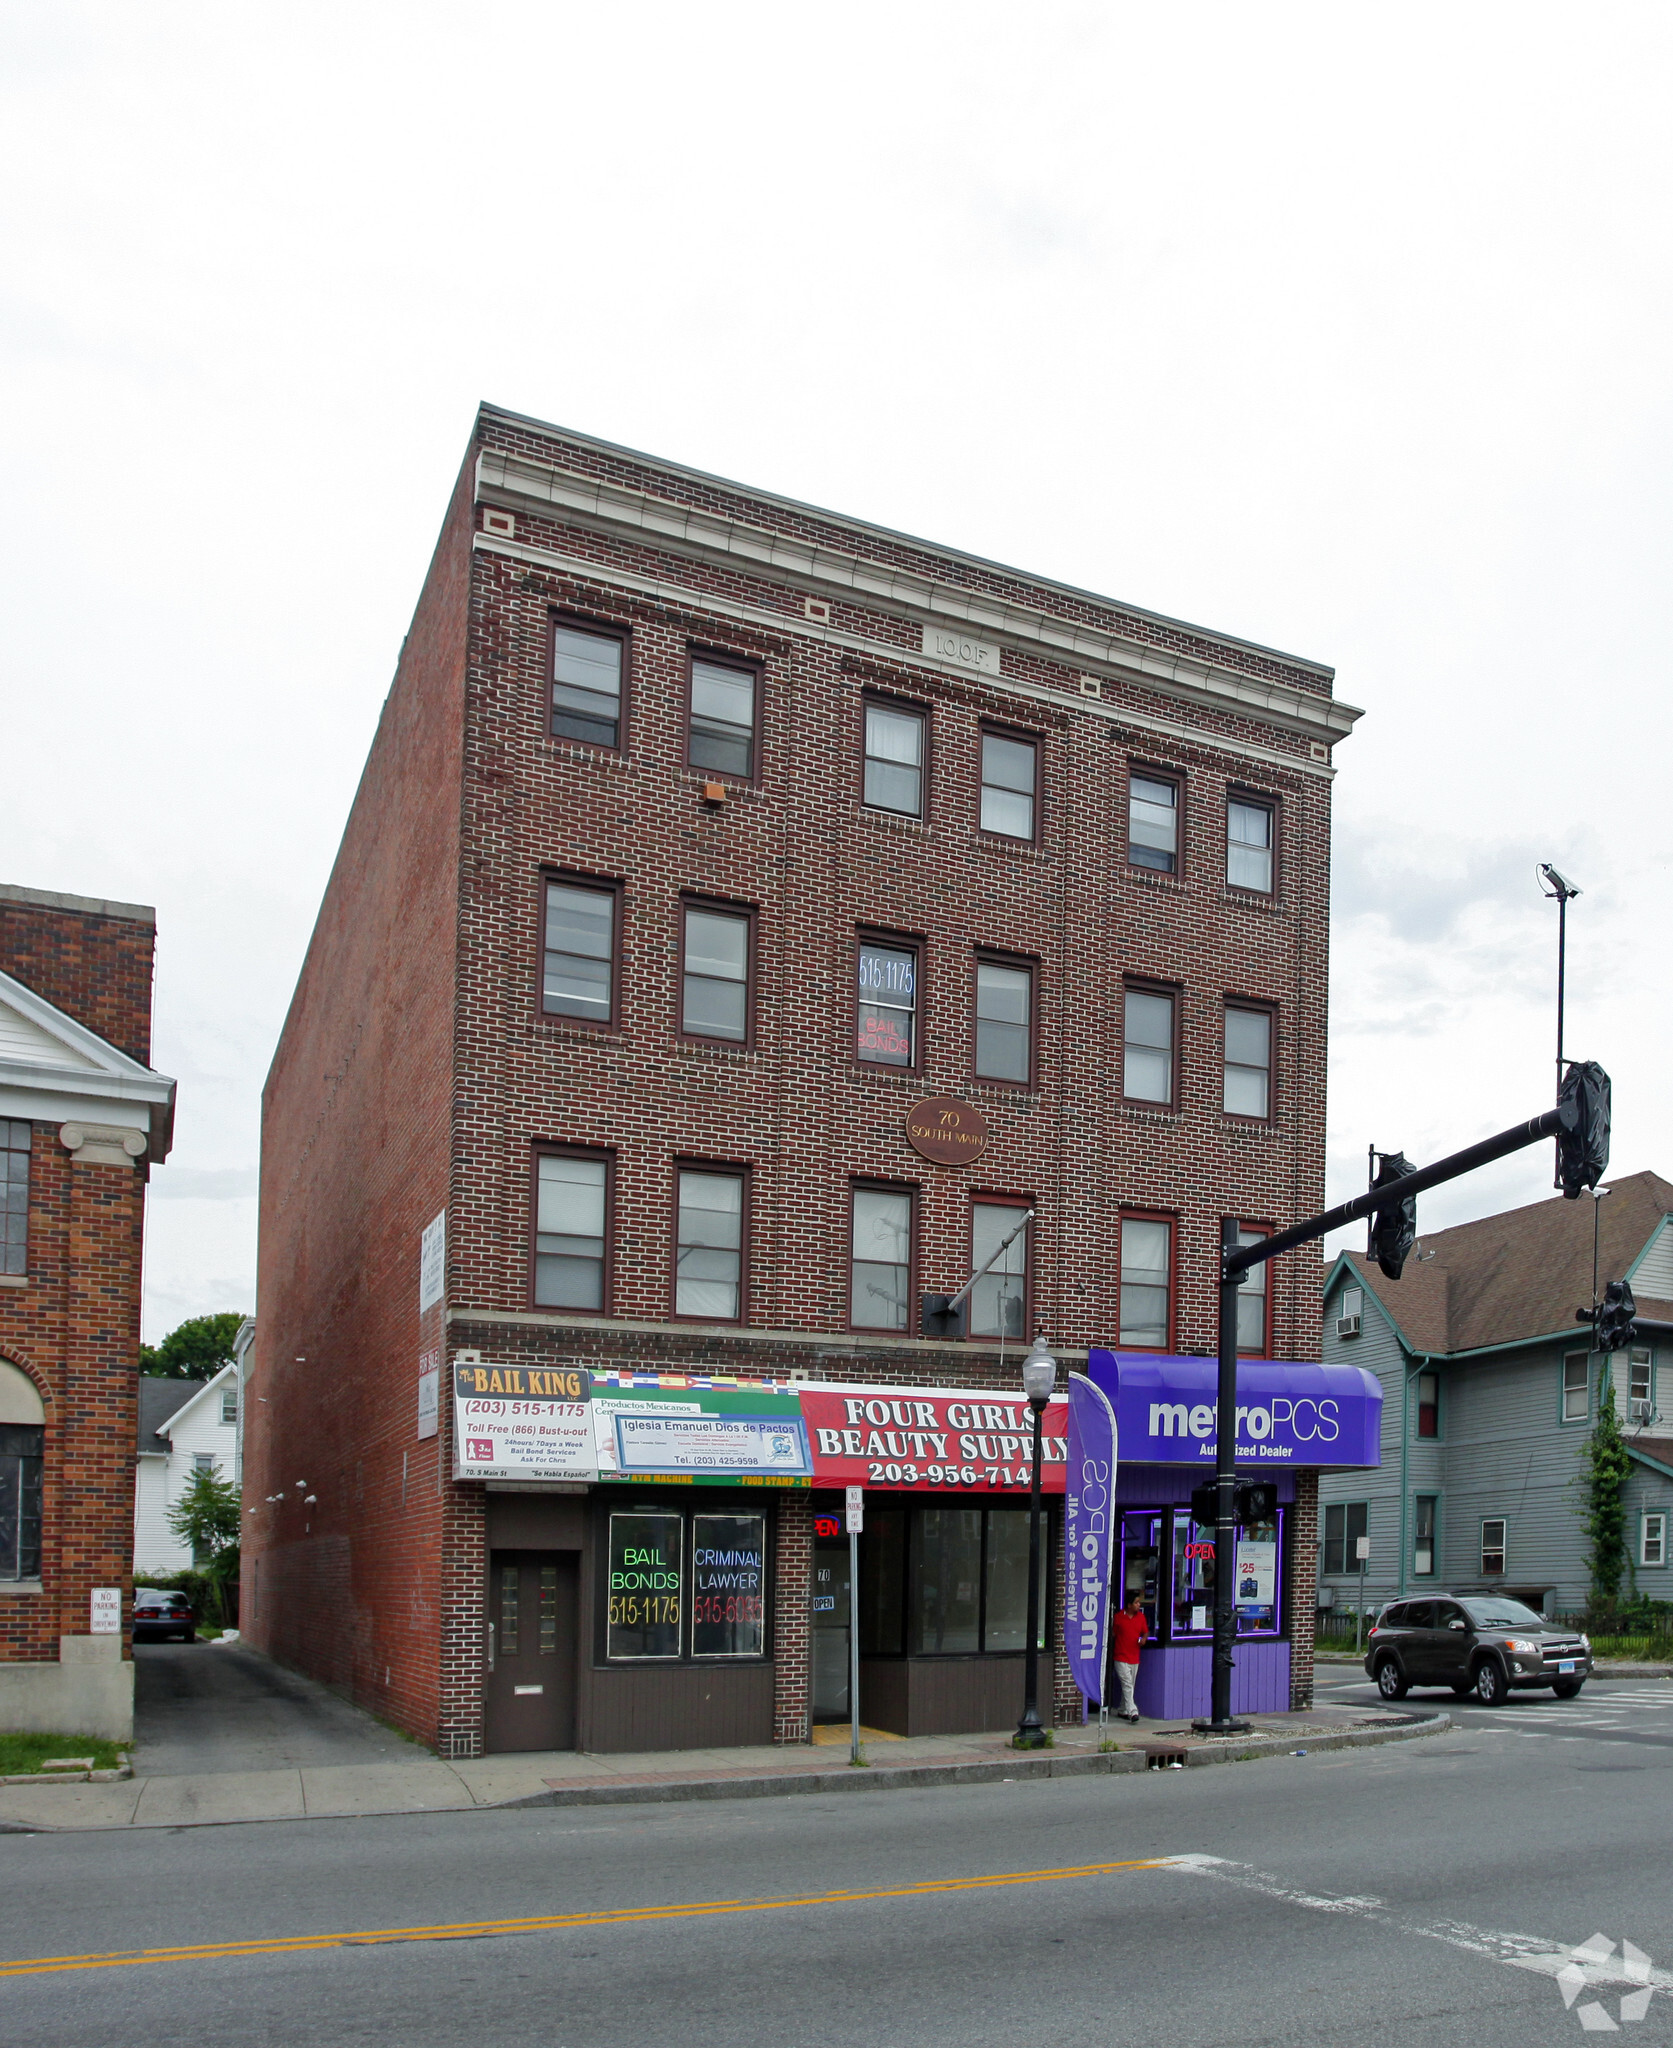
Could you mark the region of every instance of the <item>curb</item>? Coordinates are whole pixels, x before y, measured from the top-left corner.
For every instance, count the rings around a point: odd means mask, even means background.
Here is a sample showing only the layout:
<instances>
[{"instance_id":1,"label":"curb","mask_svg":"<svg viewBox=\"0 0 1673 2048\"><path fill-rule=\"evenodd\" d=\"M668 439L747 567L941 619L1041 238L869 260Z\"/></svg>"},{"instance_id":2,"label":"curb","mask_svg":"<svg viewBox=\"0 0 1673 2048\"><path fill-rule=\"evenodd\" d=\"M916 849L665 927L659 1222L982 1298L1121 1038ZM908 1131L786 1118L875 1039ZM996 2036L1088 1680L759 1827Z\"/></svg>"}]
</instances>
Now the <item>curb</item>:
<instances>
[{"instance_id":1,"label":"curb","mask_svg":"<svg viewBox=\"0 0 1673 2048\"><path fill-rule=\"evenodd\" d=\"M750 1778L678 1781L667 1783L569 1786L495 1803L494 1810L741 1799L841 1792L867 1792L1085 1776L1139 1774L1146 1770L1146 1758L1140 1749L1111 1752L1034 1756L990 1762L768 1774ZM1440 1712L1430 1715L1403 1715L1383 1726L1308 1736L1261 1737L1202 1746L1186 1752L1188 1768L1288 1755L1303 1744L1308 1751L1362 1747L1438 1734L1453 1726L1451 1714Z\"/></svg>"},{"instance_id":2,"label":"curb","mask_svg":"<svg viewBox=\"0 0 1673 2048\"><path fill-rule=\"evenodd\" d=\"M129 1779L134 1775L131 1766L110 1768L0 1775L0 1788L32 1788L50 1784L65 1784L106 1783Z\"/></svg>"}]
</instances>

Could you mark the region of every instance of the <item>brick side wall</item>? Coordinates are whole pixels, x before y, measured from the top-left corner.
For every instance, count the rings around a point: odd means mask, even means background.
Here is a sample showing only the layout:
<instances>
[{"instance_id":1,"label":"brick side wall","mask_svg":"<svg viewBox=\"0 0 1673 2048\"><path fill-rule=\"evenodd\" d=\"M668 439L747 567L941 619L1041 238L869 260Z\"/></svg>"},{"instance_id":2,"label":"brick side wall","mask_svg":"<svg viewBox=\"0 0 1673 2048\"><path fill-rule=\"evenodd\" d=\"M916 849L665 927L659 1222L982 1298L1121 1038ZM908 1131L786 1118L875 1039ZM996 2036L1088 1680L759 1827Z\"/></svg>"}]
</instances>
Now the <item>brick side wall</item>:
<instances>
[{"instance_id":1,"label":"brick side wall","mask_svg":"<svg viewBox=\"0 0 1673 2048\"><path fill-rule=\"evenodd\" d=\"M1312 1707L1316 1672L1314 1663L1319 1544L1318 1472L1297 1472L1297 1489L1291 1524L1291 1578L1286 1590L1291 1636L1291 1706L1297 1710Z\"/></svg>"},{"instance_id":2,"label":"brick side wall","mask_svg":"<svg viewBox=\"0 0 1673 2048\"><path fill-rule=\"evenodd\" d=\"M456 495L397 668L264 1092L257 1331L245 1437L245 1625L254 1642L429 1741L437 1739L442 1691L440 1648L452 1581L444 1572L446 1483L438 1477L442 1440L416 1438L419 1237L425 1224L447 1204L468 496ZM440 1331L440 1311L430 1313L428 1342Z\"/></svg>"},{"instance_id":3,"label":"brick side wall","mask_svg":"<svg viewBox=\"0 0 1673 2048\"><path fill-rule=\"evenodd\" d=\"M784 1493L779 1499L773 1620L774 1682L774 1741L781 1743L801 1743L810 1740L811 1692L811 1605L813 1538L811 1503L806 1493Z\"/></svg>"},{"instance_id":4,"label":"brick side wall","mask_svg":"<svg viewBox=\"0 0 1673 2048\"><path fill-rule=\"evenodd\" d=\"M32 1123L27 1284L0 1286L0 1353L33 1381L45 1408L42 1591L0 1597L0 1660L54 1661L60 1634L88 1634L92 1587L121 1586L130 1611L145 1182L135 1169L74 1161L59 1142L56 1122ZM148 1059L154 928L141 920L82 913L0 899L0 968L135 1058Z\"/></svg>"}]
</instances>

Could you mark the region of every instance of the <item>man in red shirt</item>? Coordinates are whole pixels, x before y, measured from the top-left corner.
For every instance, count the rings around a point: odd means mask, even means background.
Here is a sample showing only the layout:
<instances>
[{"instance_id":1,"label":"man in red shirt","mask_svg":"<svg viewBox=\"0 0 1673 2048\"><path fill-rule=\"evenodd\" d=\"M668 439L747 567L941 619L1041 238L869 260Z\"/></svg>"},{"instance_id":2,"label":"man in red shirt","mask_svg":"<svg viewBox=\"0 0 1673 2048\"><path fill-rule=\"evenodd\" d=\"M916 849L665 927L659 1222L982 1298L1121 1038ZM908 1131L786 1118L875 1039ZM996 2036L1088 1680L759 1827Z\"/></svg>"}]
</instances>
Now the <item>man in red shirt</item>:
<instances>
[{"instance_id":1,"label":"man in red shirt","mask_svg":"<svg viewBox=\"0 0 1673 2048\"><path fill-rule=\"evenodd\" d=\"M1122 1696L1121 1719L1136 1723L1140 1718L1135 1705L1135 1690L1141 1646L1147 1639L1149 1631L1142 1604L1142 1591L1135 1590L1130 1594L1125 1608L1113 1617L1111 1624L1111 1655Z\"/></svg>"}]
</instances>

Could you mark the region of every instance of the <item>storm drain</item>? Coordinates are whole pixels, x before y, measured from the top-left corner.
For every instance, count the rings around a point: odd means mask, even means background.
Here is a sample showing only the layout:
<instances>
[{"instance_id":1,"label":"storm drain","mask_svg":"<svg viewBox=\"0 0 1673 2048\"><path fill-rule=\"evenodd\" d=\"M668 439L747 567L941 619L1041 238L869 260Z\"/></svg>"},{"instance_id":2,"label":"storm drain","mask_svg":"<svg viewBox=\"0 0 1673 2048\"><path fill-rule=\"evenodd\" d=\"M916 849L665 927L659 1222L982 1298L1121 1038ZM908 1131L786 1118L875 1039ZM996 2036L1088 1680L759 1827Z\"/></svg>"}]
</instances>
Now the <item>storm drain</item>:
<instances>
[{"instance_id":1,"label":"storm drain","mask_svg":"<svg viewBox=\"0 0 1673 2048\"><path fill-rule=\"evenodd\" d=\"M1146 1768L1152 1770L1185 1768L1188 1752L1182 1747L1151 1745L1145 1747Z\"/></svg>"}]
</instances>

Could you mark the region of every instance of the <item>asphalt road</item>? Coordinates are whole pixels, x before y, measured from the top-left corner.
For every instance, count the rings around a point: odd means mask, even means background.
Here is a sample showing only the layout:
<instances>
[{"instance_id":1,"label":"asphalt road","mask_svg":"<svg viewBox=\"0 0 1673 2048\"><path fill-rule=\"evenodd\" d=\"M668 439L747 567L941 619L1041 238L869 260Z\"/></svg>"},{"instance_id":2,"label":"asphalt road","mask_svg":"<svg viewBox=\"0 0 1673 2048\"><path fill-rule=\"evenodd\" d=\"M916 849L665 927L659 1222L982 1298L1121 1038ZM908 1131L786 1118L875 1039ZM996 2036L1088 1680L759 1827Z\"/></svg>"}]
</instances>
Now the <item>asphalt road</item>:
<instances>
[{"instance_id":1,"label":"asphalt road","mask_svg":"<svg viewBox=\"0 0 1673 2048\"><path fill-rule=\"evenodd\" d=\"M0 1969L0 2030L9 2047L96 2042L487 2044L495 2048L690 2048L1125 2043L1155 2048L1374 2040L1481 2047L1577 2040L1607 2018L1640 2043L1673 2039L1673 1898L1665 1881L1673 1722L1654 1685L1591 1688L1569 1707L1538 1694L1497 1713L1468 1710L1457 1733L1410 1743L1180 1772L888 1794L579 1810L528 1810L85 1835L0 1836L0 1954L20 1960L235 1943L237 1951L92 1967ZM1558 1972L1594 1933L1615 1946L1605 1965L1566 2003Z\"/></svg>"},{"instance_id":2,"label":"asphalt road","mask_svg":"<svg viewBox=\"0 0 1673 2048\"><path fill-rule=\"evenodd\" d=\"M413 1757L413 1746L325 1688L240 1645L168 1642L135 1644L135 1768L143 1776L164 1776L395 1761Z\"/></svg>"}]
</instances>

